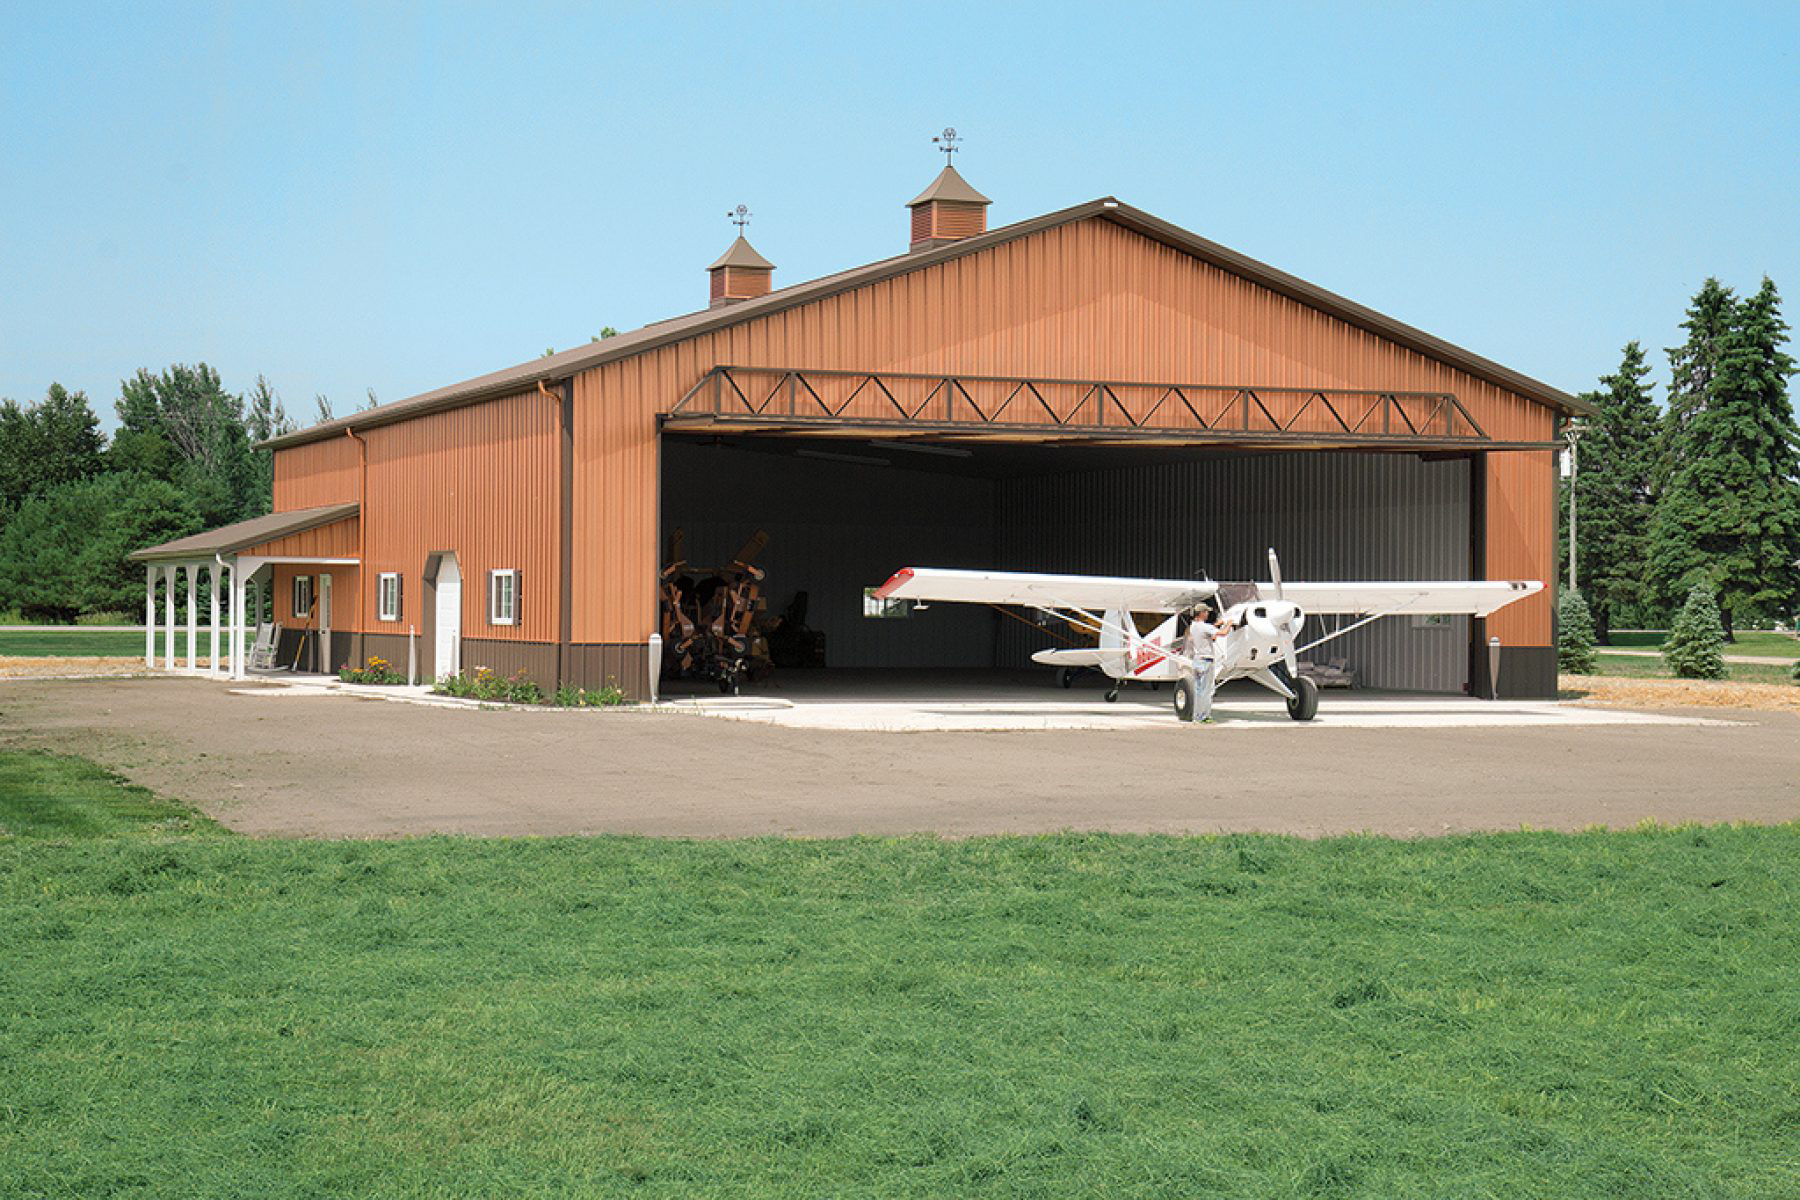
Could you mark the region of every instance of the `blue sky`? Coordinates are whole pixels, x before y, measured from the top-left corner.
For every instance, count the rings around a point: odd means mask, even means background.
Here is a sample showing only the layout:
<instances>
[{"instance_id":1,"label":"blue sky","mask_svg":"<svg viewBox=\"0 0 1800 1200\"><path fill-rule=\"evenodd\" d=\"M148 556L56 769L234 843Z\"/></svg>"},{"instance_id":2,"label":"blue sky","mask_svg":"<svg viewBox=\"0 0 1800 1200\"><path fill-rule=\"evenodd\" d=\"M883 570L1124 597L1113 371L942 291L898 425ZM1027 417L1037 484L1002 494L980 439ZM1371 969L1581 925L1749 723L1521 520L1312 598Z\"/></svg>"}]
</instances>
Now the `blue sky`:
<instances>
[{"instance_id":1,"label":"blue sky","mask_svg":"<svg viewBox=\"0 0 1800 1200\"><path fill-rule=\"evenodd\" d=\"M992 198L995 225L1109 194L1567 390L1588 388L1630 337L1644 340L1661 372L1687 299L1709 273L1743 290L1772 275L1800 315L1800 5L974 5L90 5L13 0L0 13L0 396L35 400L53 380L85 390L109 419L120 379L139 367L205 359L239 390L263 372L303 421L321 392L344 414L371 388L388 401L584 342L607 323L625 329L704 305L705 267L731 240L725 211L741 200L755 211L751 238L789 284L903 250L906 202L939 169L930 134L951 123L967 136L958 167Z\"/></svg>"}]
</instances>

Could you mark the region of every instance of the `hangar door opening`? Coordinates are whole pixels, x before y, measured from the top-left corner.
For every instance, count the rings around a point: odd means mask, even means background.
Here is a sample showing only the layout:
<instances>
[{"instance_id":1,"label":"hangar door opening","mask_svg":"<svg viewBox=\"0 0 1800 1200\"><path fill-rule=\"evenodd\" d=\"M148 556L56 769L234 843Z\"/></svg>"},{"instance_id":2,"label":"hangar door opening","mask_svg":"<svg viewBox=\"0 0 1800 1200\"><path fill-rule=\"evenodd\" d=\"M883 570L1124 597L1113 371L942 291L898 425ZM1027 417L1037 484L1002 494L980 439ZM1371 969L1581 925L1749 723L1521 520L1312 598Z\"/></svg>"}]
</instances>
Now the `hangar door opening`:
<instances>
[{"instance_id":1,"label":"hangar door opening","mask_svg":"<svg viewBox=\"0 0 1800 1200\"><path fill-rule=\"evenodd\" d=\"M874 442L849 438L663 435L660 523L665 566L681 557L690 587L752 545L764 607L755 622L765 631L782 619L787 631L774 651L776 672L825 669L1031 669L1030 652L1061 643L1048 632L986 607L948 604L889 612L866 593L907 565L1240 580L1265 578L1267 547L1279 550L1285 576L1294 579L1465 579L1471 577L1470 459L1394 453L1140 449ZM1317 657L1345 660L1361 687L1461 693L1468 683L1468 620L1401 617L1385 620L1346 636Z\"/></svg>"}]
</instances>

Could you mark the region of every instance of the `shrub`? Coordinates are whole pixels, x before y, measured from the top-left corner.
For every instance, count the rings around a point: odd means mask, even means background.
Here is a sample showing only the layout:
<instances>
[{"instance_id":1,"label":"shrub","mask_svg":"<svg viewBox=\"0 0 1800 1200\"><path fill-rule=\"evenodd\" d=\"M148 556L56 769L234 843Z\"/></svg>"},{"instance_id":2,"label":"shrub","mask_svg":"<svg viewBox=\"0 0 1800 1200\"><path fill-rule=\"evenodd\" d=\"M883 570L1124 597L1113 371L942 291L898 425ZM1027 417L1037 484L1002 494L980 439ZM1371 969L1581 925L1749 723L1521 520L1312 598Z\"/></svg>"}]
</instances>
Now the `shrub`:
<instances>
[{"instance_id":1,"label":"shrub","mask_svg":"<svg viewBox=\"0 0 1800 1200\"><path fill-rule=\"evenodd\" d=\"M1703 584L1696 584L1690 592L1663 647L1663 659L1677 677L1721 680L1726 674L1723 656L1723 635L1720 616L1712 589Z\"/></svg>"},{"instance_id":2,"label":"shrub","mask_svg":"<svg viewBox=\"0 0 1800 1200\"><path fill-rule=\"evenodd\" d=\"M521 704L537 704L542 703L544 696L538 684L527 677L525 671L522 669L507 679L504 686L504 695L509 702Z\"/></svg>"},{"instance_id":3,"label":"shrub","mask_svg":"<svg viewBox=\"0 0 1800 1200\"><path fill-rule=\"evenodd\" d=\"M1590 674L1596 669L1595 629L1590 611L1578 589L1570 589L1563 592L1558 605L1558 625L1557 648L1559 670L1569 673Z\"/></svg>"},{"instance_id":4,"label":"shrub","mask_svg":"<svg viewBox=\"0 0 1800 1200\"><path fill-rule=\"evenodd\" d=\"M550 702L558 707L610 707L625 703L625 696L622 690L609 680L604 686L594 689L585 689L566 684L558 687Z\"/></svg>"},{"instance_id":5,"label":"shrub","mask_svg":"<svg viewBox=\"0 0 1800 1200\"><path fill-rule=\"evenodd\" d=\"M1796 683L1800 683L1800 659L1797 659L1792 665L1790 672L1791 676Z\"/></svg>"},{"instance_id":6,"label":"shrub","mask_svg":"<svg viewBox=\"0 0 1800 1200\"><path fill-rule=\"evenodd\" d=\"M543 691L537 683L529 678L523 669L502 680L492 668L477 667L473 675L449 674L441 677L432 685L435 694L486 701L526 704L542 704L545 699Z\"/></svg>"}]
</instances>

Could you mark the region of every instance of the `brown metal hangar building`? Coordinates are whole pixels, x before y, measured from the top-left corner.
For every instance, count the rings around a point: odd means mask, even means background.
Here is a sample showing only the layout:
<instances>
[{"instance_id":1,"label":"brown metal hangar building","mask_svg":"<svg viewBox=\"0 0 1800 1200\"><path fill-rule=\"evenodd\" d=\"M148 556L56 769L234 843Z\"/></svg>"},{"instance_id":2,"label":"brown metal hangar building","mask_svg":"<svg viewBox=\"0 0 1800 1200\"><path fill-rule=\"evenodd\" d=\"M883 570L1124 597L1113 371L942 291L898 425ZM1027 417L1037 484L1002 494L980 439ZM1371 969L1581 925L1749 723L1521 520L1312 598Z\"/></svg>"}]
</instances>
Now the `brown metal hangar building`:
<instances>
[{"instance_id":1,"label":"brown metal hangar building","mask_svg":"<svg viewBox=\"0 0 1800 1200\"><path fill-rule=\"evenodd\" d=\"M1563 421L1585 409L1571 396L1107 197L989 231L986 198L949 167L910 206L906 252L815 281L774 289L773 268L741 236L711 268L707 309L274 439L274 516L141 552L152 589L184 568L224 571L238 615L254 581L288 631L318 630L328 668L378 655L404 665L412 629L422 677L479 666L590 687L609 681L646 696L665 540L679 528L690 562L725 563L753 532L766 531L764 596L773 614L804 590L831 668L1011 668L1054 640L988 609L948 605L898 618L866 614L864 592L904 565L1258 579L1272 545L1290 579L1554 579L1556 453ZM1553 698L1556 679L1548 590L1487 620L1394 618L1352 633L1337 648L1364 686L1490 695L1487 639L1501 639L1501 695Z\"/></svg>"}]
</instances>

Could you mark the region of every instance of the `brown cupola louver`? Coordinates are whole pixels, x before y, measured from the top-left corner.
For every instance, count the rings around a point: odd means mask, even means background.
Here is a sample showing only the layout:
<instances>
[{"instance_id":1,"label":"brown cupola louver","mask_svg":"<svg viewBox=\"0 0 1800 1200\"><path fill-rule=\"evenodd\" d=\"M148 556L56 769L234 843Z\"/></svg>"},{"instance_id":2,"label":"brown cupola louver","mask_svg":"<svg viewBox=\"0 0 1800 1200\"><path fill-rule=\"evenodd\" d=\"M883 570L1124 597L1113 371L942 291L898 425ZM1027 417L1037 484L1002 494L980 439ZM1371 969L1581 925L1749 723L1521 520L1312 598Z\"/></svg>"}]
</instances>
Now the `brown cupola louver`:
<instances>
[{"instance_id":1,"label":"brown cupola louver","mask_svg":"<svg viewBox=\"0 0 1800 1200\"><path fill-rule=\"evenodd\" d=\"M740 229L738 235L730 247L708 269L710 277L710 307L715 308L738 301L759 297L771 291L774 265L758 253L744 237L743 228L748 222L750 214L745 206L739 205L730 216Z\"/></svg>"},{"instance_id":2,"label":"brown cupola louver","mask_svg":"<svg viewBox=\"0 0 1800 1200\"><path fill-rule=\"evenodd\" d=\"M925 250L986 232L986 208L992 202L975 189L950 165L946 165L929 187L907 205L911 210L911 251Z\"/></svg>"}]
</instances>

